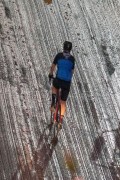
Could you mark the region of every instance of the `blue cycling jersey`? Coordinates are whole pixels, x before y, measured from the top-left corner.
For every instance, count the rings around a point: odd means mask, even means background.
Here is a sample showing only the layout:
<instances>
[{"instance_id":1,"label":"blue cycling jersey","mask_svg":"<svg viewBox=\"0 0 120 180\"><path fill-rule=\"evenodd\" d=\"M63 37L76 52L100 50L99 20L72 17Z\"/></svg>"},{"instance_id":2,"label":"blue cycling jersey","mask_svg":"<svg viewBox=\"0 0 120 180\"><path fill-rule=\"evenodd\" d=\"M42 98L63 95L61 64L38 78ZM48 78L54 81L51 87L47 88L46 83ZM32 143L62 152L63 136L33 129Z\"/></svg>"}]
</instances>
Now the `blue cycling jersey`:
<instances>
[{"instance_id":1,"label":"blue cycling jersey","mask_svg":"<svg viewBox=\"0 0 120 180\"><path fill-rule=\"evenodd\" d=\"M73 56L67 53L68 54L62 53L58 53L55 58L53 63L56 65L57 65L57 70L56 77L62 80L70 82L72 78L72 71L74 68L75 60Z\"/></svg>"}]
</instances>

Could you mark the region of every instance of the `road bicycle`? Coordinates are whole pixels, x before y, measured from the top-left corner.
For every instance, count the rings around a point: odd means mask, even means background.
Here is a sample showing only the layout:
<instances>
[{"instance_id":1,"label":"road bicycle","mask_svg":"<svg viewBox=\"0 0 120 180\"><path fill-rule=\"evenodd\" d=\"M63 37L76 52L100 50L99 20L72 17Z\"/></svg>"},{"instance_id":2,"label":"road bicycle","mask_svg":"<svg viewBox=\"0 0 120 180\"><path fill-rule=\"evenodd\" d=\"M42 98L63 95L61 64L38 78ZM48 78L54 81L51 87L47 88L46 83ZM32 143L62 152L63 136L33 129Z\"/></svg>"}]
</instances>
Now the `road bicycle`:
<instances>
[{"instance_id":1,"label":"road bicycle","mask_svg":"<svg viewBox=\"0 0 120 180\"><path fill-rule=\"evenodd\" d=\"M51 121L50 126L50 130L52 135L54 139L57 138L58 134L61 129L60 125L61 121L61 102L60 104L61 98L61 89L58 89L56 99L55 107L55 111L53 112L51 112L51 116L50 121ZM54 79L53 77L52 79Z\"/></svg>"}]
</instances>

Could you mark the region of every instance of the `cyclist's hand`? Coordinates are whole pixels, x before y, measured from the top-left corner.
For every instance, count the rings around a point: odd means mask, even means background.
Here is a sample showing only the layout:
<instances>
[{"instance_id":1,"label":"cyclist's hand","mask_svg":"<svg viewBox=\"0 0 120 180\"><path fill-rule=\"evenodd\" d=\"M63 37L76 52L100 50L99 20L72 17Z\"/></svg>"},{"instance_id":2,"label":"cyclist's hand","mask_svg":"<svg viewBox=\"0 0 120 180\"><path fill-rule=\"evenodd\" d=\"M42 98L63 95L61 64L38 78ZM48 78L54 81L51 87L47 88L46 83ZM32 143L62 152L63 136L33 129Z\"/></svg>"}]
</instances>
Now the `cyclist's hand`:
<instances>
[{"instance_id":1,"label":"cyclist's hand","mask_svg":"<svg viewBox=\"0 0 120 180\"><path fill-rule=\"evenodd\" d=\"M48 75L49 79L49 82L51 82L52 77L53 79L53 73L52 75L50 74Z\"/></svg>"}]
</instances>

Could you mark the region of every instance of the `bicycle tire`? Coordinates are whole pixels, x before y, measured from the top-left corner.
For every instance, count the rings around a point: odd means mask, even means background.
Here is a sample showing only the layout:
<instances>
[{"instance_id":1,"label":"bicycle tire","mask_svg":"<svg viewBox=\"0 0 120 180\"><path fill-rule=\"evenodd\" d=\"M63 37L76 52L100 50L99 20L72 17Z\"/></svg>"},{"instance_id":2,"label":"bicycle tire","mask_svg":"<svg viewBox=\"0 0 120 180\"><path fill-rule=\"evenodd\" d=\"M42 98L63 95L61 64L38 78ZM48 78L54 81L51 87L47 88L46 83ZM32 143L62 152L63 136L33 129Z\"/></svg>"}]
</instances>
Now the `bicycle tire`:
<instances>
[{"instance_id":1,"label":"bicycle tire","mask_svg":"<svg viewBox=\"0 0 120 180\"><path fill-rule=\"evenodd\" d=\"M59 131L58 126L59 121L60 123L60 117L61 109L59 105L58 112L57 110L56 115L52 114L51 117L52 121L50 122L52 122L51 133L51 138L56 138L58 135ZM57 119L54 119L55 118Z\"/></svg>"},{"instance_id":2,"label":"bicycle tire","mask_svg":"<svg viewBox=\"0 0 120 180\"><path fill-rule=\"evenodd\" d=\"M57 122L60 123L60 122L61 118L60 120L61 116L61 105L59 105L57 115Z\"/></svg>"},{"instance_id":3,"label":"bicycle tire","mask_svg":"<svg viewBox=\"0 0 120 180\"><path fill-rule=\"evenodd\" d=\"M55 114L51 113L51 130L50 128L51 139L55 138L56 136L57 138L57 134L58 128L57 123L54 119L54 115Z\"/></svg>"},{"instance_id":4,"label":"bicycle tire","mask_svg":"<svg viewBox=\"0 0 120 180\"><path fill-rule=\"evenodd\" d=\"M55 112L56 113L51 113L51 124L52 122L51 131L51 137L52 139L57 137L59 132L58 123L60 122L61 114L61 109L60 100L60 96L58 95L56 103Z\"/></svg>"},{"instance_id":5,"label":"bicycle tire","mask_svg":"<svg viewBox=\"0 0 120 180\"><path fill-rule=\"evenodd\" d=\"M56 121L53 126L54 130L54 138L57 137L58 133L58 123Z\"/></svg>"}]
</instances>

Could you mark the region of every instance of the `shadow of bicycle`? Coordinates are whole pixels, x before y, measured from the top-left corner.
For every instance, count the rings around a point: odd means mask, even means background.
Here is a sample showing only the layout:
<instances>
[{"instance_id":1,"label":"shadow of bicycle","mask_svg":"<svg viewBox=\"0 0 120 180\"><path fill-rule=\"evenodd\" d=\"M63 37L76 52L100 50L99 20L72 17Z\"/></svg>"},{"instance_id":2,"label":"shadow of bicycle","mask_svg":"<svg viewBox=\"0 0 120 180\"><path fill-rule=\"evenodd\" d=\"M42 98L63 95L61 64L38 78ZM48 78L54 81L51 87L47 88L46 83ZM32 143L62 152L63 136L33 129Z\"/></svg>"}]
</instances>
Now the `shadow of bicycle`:
<instances>
[{"instance_id":1,"label":"shadow of bicycle","mask_svg":"<svg viewBox=\"0 0 120 180\"><path fill-rule=\"evenodd\" d=\"M39 139L38 142L37 148L31 148L32 150L32 157L27 155L25 160L24 156L23 158L23 154L30 154L30 150L26 144L25 148L24 146L25 152L22 151L20 147L16 147L17 149L17 154L19 161L16 172L13 175L11 179L12 180L17 180L17 179L21 180L25 179L24 180L44 180L44 175L49 162L51 160L53 152L57 144L58 140L57 137L55 140L55 138L53 139L49 142L50 133L46 134L46 130L49 131L50 129L50 125L45 129L44 130L42 134L41 134Z\"/></svg>"}]
</instances>

